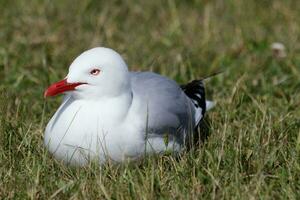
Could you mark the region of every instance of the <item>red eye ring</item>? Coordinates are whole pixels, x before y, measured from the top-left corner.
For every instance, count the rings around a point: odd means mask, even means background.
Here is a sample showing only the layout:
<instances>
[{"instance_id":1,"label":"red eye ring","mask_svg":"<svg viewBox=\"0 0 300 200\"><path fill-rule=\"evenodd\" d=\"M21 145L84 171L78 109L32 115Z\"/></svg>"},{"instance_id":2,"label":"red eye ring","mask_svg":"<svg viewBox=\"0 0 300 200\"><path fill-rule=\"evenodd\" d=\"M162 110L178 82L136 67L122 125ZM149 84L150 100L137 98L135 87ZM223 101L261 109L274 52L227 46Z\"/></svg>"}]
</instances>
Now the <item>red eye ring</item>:
<instances>
[{"instance_id":1,"label":"red eye ring","mask_svg":"<svg viewBox=\"0 0 300 200\"><path fill-rule=\"evenodd\" d=\"M90 71L90 74L95 76L99 74L100 72L100 70L98 69L94 69Z\"/></svg>"}]
</instances>

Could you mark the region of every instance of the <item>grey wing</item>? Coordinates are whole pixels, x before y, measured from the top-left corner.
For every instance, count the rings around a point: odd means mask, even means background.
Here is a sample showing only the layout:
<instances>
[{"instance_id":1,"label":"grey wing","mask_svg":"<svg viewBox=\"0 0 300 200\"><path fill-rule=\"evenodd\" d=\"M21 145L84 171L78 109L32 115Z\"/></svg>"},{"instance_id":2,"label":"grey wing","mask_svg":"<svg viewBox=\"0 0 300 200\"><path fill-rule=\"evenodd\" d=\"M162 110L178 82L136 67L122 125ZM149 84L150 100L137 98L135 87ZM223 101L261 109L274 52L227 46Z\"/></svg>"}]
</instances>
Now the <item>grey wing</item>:
<instances>
[{"instance_id":1,"label":"grey wing","mask_svg":"<svg viewBox=\"0 0 300 200\"><path fill-rule=\"evenodd\" d=\"M194 117L195 113L195 108L191 101L182 90L175 81L169 79L160 75L154 73L148 72L131 72L131 82L132 86L133 94L135 98L139 98L144 105L147 109L147 129L152 136L160 136L167 133L173 135L182 142L185 137L185 132L189 130L193 130L195 125L195 121Z\"/></svg>"}]
</instances>

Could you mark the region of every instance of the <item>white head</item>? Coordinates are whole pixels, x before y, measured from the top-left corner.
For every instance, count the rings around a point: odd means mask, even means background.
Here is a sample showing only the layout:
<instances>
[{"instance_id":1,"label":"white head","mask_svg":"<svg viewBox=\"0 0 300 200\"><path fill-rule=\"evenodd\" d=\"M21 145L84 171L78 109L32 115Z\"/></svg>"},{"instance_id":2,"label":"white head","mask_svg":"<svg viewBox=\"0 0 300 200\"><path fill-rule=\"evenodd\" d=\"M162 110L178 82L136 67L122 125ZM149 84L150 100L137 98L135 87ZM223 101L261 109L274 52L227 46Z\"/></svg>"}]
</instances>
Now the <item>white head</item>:
<instances>
[{"instance_id":1,"label":"white head","mask_svg":"<svg viewBox=\"0 0 300 200\"><path fill-rule=\"evenodd\" d=\"M53 96L57 94L66 92L70 92L73 97L82 99L84 98L88 99L92 99L106 97L112 97L117 96L123 93L123 92L127 92L130 87L130 83L128 69L126 64L122 58L118 53L111 49L102 47L97 47L84 52L75 59L69 68L69 72L65 79L50 86L45 92L45 96Z\"/></svg>"}]
</instances>

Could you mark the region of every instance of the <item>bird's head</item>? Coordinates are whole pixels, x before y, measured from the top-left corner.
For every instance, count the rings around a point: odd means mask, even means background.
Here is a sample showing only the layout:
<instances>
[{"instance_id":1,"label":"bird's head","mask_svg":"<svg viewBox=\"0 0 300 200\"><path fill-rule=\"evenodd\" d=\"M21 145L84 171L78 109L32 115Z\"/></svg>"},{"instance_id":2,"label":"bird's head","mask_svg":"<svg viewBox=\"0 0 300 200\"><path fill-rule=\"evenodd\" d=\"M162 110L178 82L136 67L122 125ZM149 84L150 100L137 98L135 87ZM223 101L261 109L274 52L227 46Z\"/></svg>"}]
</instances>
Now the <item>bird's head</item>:
<instances>
[{"instance_id":1,"label":"bird's head","mask_svg":"<svg viewBox=\"0 0 300 200\"><path fill-rule=\"evenodd\" d=\"M69 72L65 79L62 80L53 84L45 91L44 95L45 97L52 96L63 93L70 93L74 98L81 99L92 99L104 97L111 97L116 96L127 90L130 86L129 75L127 65L119 54L113 50L108 48L98 47L84 52L75 59L69 68Z\"/></svg>"}]
</instances>

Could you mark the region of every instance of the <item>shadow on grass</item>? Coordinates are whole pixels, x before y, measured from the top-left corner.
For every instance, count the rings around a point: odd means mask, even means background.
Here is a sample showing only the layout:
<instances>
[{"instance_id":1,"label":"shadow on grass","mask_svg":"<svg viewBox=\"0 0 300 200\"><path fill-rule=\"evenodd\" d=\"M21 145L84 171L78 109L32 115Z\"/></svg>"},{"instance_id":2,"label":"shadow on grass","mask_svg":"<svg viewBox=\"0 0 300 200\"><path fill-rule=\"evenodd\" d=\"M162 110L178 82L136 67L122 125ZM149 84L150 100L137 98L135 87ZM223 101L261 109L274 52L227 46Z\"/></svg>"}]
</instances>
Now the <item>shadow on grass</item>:
<instances>
[{"instance_id":1,"label":"shadow on grass","mask_svg":"<svg viewBox=\"0 0 300 200\"><path fill-rule=\"evenodd\" d=\"M190 140L187 145L187 149L188 151L193 150L200 149L207 140L211 134L211 121L210 117L206 114L202 120L200 122L199 126L195 129L191 139Z\"/></svg>"}]
</instances>

